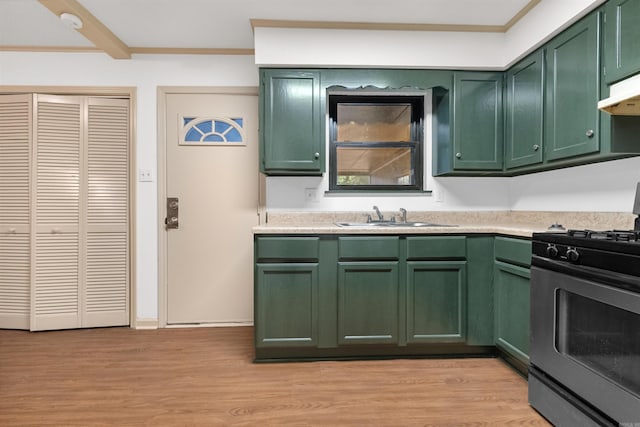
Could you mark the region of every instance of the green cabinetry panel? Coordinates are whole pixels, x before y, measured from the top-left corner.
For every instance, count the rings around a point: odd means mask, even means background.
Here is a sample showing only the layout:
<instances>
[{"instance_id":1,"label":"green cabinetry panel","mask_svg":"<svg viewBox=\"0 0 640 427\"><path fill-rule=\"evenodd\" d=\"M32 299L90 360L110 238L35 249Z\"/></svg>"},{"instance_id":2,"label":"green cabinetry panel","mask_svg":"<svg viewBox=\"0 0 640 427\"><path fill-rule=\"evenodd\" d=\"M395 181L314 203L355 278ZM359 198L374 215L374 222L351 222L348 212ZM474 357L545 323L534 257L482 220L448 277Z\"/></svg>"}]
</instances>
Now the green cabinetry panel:
<instances>
[{"instance_id":1,"label":"green cabinetry panel","mask_svg":"<svg viewBox=\"0 0 640 427\"><path fill-rule=\"evenodd\" d=\"M453 139L453 169L458 170L503 170L503 144L502 73L486 72L458 72L454 74Z\"/></svg>"},{"instance_id":2,"label":"green cabinetry panel","mask_svg":"<svg viewBox=\"0 0 640 427\"><path fill-rule=\"evenodd\" d=\"M531 259L532 247L531 240L527 239L519 239L515 238L499 236L495 238L495 257L497 260L528 267L531 265Z\"/></svg>"},{"instance_id":3,"label":"green cabinetry panel","mask_svg":"<svg viewBox=\"0 0 640 427\"><path fill-rule=\"evenodd\" d=\"M257 237L256 257L259 262L265 260L281 260L312 261L317 261L319 256L319 237Z\"/></svg>"},{"instance_id":4,"label":"green cabinetry panel","mask_svg":"<svg viewBox=\"0 0 640 427\"><path fill-rule=\"evenodd\" d=\"M467 236L466 240L467 248L467 262L466 266L467 276L467 345L494 345L494 306L493 289L494 267L494 236Z\"/></svg>"},{"instance_id":5,"label":"green cabinetry panel","mask_svg":"<svg viewBox=\"0 0 640 427\"><path fill-rule=\"evenodd\" d=\"M640 0L611 0L605 5L604 32L604 54L605 72L604 76L606 83L612 83L634 74L640 71Z\"/></svg>"},{"instance_id":6,"label":"green cabinetry panel","mask_svg":"<svg viewBox=\"0 0 640 427\"><path fill-rule=\"evenodd\" d=\"M324 171L324 141L323 137L324 117L320 109L320 75L318 71L296 70L261 70L261 151L261 171L267 174L295 174L318 175Z\"/></svg>"},{"instance_id":7,"label":"green cabinetry panel","mask_svg":"<svg viewBox=\"0 0 640 427\"><path fill-rule=\"evenodd\" d=\"M399 236L355 236L353 237L338 237L338 252L340 260L356 260L360 259L375 260L389 260L398 259L399 255Z\"/></svg>"},{"instance_id":8,"label":"green cabinetry panel","mask_svg":"<svg viewBox=\"0 0 640 427\"><path fill-rule=\"evenodd\" d=\"M464 342L466 337L466 261L409 261L407 265L407 343L428 342Z\"/></svg>"},{"instance_id":9,"label":"green cabinetry panel","mask_svg":"<svg viewBox=\"0 0 640 427\"><path fill-rule=\"evenodd\" d=\"M398 262L340 262L338 266L338 344L373 344L377 343L392 344L398 343Z\"/></svg>"},{"instance_id":10,"label":"green cabinetry panel","mask_svg":"<svg viewBox=\"0 0 640 427\"><path fill-rule=\"evenodd\" d=\"M494 285L494 307L495 311L494 324L495 344L513 365L525 375L529 364L530 316L530 280L531 240L497 236L495 240Z\"/></svg>"},{"instance_id":11,"label":"green cabinetry panel","mask_svg":"<svg viewBox=\"0 0 640 427\"><path fill-rule=\"evenodd\" d=\"M494 273L497 258L522 263L523 253L530 249L526 240L501 237L497 245L493 235L322 235L255 235L254 304L256 360L292 360L300 358L334 358L472 354L493 353L497 341L511 343L517 350L522 347L513 334L507 319L514 314L504 302L513 300L509 287L515 279L503 272ZM501 274L494 284L502 289L499 297L493 293L494 277ZM495 326L498 321L508 324L504 333ZM510 273L521 266L506 264L505 271ZM500 319L493 308L496 304L501 304ZM501 333L501 340L496 341L496 333Z\"/></svg>"},{"instance_id":12,"label":"green cabinetry panel","mask_svg":"<svg viewBox=\"0 0 640 427\"><path fill-rule=\"evenodd\" d=\"M530 271L526 268L496 261L494 277L495 297L495 328L496 346L513 358L522 365L527 366L529 362L530 308Z\"/></svg>"},{"instance_id":13,"label":"green cabinetry panel","mask_svg":"<svg viewBox=\"0 0 640 427\"><path fill-rule=\"evenodd\" d=\"M543 76L544 70L544 50L539 50L519 62L506 73L505 139L505 168L509 169L522 166L541 163L543 159L543 118L544 96Z\"/></svg>"},{"instance_id":14,"label":"green cabinetry panel","mask_svg":"<svg viewBox=\"0 0 640 427\"><path fill-rule=\"evenodd\" d=\"M282 347L293 346L297 347L312 346L317 345L318 325L318 309L317 304L318 282L318 263L289 263L287 264L256 264L256 304L255 311L256 319L255 323L256 347L266 347L275 346Z\"/></svg>"},{"instance_id":15,"label":"green cabinetry panel","mask_svg":"<svg viewBox=\"0 0 640 427\"><path fill-rule=\"evenodd\" d=\"M466 236L416 236L406 238L407 244L407 260L428 259L464 259L466 256Z\"/></svg>"},{"instance_id":16,"label":"green cabinetry panel","mask_svg":"<svg viewBox=\"0 0 640 427\"><path fill-rule=\"evenodd\" d=\"M600 114L596 107L599 98L600 84L599 13L593 13L552 40L546 47L546 96L545 119L545 158L550 161L598 152L600 139L599 124Z\"/></svg>"}]
</instances>

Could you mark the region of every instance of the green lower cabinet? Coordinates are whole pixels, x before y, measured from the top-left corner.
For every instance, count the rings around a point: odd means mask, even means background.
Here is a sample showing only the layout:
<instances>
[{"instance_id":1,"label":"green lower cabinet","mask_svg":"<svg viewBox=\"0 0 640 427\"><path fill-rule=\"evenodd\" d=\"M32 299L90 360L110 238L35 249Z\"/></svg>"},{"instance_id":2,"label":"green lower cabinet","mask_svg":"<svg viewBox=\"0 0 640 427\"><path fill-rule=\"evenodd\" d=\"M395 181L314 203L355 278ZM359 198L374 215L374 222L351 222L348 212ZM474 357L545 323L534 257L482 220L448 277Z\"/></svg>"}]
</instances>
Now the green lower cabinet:
<instances>
[{"instance_id":1,"label":"green lower cabinet","mask_svg":"<svg viewBox=\"0 0 640 427\"><path fill-rule=\"evenodd\" d=\"M466 337L466 261L409 261L407 265L407 343L450 342L464 342Z\"/></svg>"},{"instance_id":2,"label":"green lower cabinet","mask_svg":"<svg viewBox=\"0 0 640 427\"><path fill-rule=\"evenodd\" d=\"M513 361L522 368L526 368L529 363L530 309L530 269L498 261L494 262L494 280L495 334L496 345L502 352L506 353L507 359Z\"/></svg>"},{"instance_id":3,"label":"green lower cabinet","mask_svg":"<svg viewBox=\"0 0 640 427\"><path fill-rule=\"evenodd\" d=\"M338 344L398 344L398 294L399 290L398 269L398 262L339 262L338 267Z\"/></svg>"},{"instance_id":4,"label":"green lower cabinet","mask_svg":"<svg viewBox=\"0 0 640 427\"><path fill-rule=\"evenodd\" d=\"M256 298L255 323L256 347L305 347L317 345L318 327L318 309L317 305L318 283L318 263L284 263L280 264L256 264Z\"/></svg>"}]
</instances>

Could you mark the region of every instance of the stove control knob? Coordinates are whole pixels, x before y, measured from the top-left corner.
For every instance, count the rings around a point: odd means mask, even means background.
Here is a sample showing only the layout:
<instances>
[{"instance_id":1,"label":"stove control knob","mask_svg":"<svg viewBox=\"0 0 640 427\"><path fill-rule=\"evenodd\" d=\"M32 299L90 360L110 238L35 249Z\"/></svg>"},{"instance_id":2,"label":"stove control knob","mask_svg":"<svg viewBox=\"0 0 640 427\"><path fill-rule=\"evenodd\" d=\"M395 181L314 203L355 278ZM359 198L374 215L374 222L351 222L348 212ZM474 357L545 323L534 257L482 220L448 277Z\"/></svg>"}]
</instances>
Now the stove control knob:
<instances>
[{"instance_id":1,"label":"stove control knob","mask_svg":"<svg viewBox=\"0 0 640 427\"><path fill-rule=\"evenodd\" d=\"M546 253L549 258L555 258L557 257L559 253L558 249L555 245L549 244L546 249Z\"/></svg>"},{"instance_id":2,"label":"stove control knob","mask_svg":"<svg viewBox=\"0 0 640 427\"><path fill-rule=\"evenodd\" d=\"M566 257L568 261L575 263L579 260L580 256L579 252L574 248L568 248L566 252Z\"/></svg>"}]
</instances>

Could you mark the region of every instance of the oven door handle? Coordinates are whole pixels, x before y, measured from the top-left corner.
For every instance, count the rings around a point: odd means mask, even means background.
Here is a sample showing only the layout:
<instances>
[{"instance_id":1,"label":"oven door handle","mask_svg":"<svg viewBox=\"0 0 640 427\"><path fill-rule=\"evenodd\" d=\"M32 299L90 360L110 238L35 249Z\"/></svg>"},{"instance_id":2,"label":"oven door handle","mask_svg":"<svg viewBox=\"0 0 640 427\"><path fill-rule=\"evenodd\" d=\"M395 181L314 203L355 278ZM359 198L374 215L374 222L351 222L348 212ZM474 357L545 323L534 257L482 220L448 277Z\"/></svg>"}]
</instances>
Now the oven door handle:
<instances>
[{"instance_id":1,"label":"oven door handle","mask_svg":"<svg viewBox=\"0 0 640 427\"><path fill-rule=\"evenodd\" d=\"M638 293L640 292L640 277L632 276L615 272L577 264L572 264L566 261L559 261L535 255L532 255L532 265L540 268L554 271L565 274L590 280L596 282L605 284L613 287Z\"/></svg>"}]
</instances>

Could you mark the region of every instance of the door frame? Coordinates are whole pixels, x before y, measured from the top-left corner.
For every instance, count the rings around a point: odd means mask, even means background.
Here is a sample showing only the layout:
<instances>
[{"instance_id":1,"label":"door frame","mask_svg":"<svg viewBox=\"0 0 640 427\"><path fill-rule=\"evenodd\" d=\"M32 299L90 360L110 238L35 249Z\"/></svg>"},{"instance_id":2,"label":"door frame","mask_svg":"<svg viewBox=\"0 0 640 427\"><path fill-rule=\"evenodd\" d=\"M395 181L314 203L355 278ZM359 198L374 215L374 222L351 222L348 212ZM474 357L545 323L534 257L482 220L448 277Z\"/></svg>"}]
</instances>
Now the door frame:
<instances>
[{"instance_id":1,"label":"door frame","mask_svg":"<svg viewBox=\"0 0 640 427\"><path fill-rule=\"evenodd\" d=\"M165 213L165 202L167 195L166 180L167 172L166 157L167 143L166 126L167 96L174 94L249 95L259 96L259 86L226 86L222 87L194 86L158 86L157 91L157 157L158 161L157 168L158 208L158 301L158 328L177 327L181 325L167 325L168 309L168 279L168 237L164 223ZM188 325L193 327L198 325Z\"/></svg>"},{"instance_id":2,"label":"door frame","mask_svg":"<svg viewBox=\"0 0 640 427\"><path fill-rule=\"evenodd\" d=\"M135 171L137 166L136 160L137 145L136 141L137 131L137 88L125 86L102 87L94 86L54 86L32 85L0 85L0 94L28 94L39 93L57 95L66 95L116 97L127 98L129 102L129 118L130 122L129 133L130 145L128 155L129 167L128 174L129 210L128 214L129 252L129 327L136 329L143 326L144 320L137 319L137 260L136 256L137 240L137 226L136 222L137 212L136 175ZM33 232L33 224L30 224L30 231Z\"/></svg>"}]
</instances>

